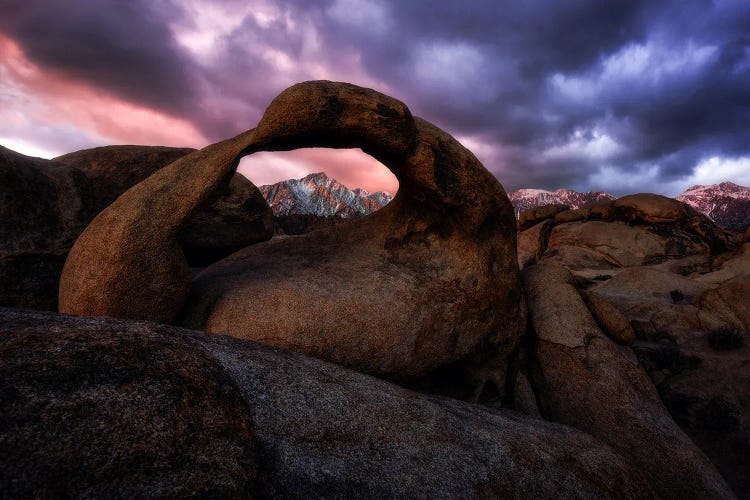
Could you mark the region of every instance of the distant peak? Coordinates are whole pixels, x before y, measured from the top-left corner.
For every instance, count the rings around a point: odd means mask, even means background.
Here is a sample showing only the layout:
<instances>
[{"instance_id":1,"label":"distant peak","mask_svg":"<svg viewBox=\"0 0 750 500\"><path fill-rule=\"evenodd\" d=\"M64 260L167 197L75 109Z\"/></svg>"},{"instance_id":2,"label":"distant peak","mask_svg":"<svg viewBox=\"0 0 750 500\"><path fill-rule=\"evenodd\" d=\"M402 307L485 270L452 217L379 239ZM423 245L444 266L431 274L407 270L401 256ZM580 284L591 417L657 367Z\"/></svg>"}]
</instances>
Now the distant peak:
<instances>
[{"instance_id":1,"label":"distant peak","mask_svg":"<svg viewBox=\"0 0 750 500\"><path fill-rule=\"evenodd\" d=\"M298 179L289 179L273 185L261 186L261 191L276 216L300 214L305 215L352 217L357 217L366 215L381 208L392 200L393 196L385 192L371 193L364 189L360 188L351 189L334 179L330 178L325 172L317 172ZM274 188L283 185L283 189Z\"/></svg>"},{"instance_id":2,"label":"distant peak","mask_svg":"<svg viewBox=\"0 0 750 500\"><path fill-rule=\"evenodd\" d=\"M691 193L701 191L713 190L732 191L749 191L750 187L742 186L729 181L725 181L717 184L701 185L694 185L685 190L683 194Z\"/></svg>"},{"instance_id":3,"label":"distant peak","mask_svg":"<svg viewBox=\"0 0 750 500\"><path fill-rule=\"evenodd\" d=\"M329 179L328 175L324 172L319 172L315 173L311 173L299 180L306 179Z\"/></svg>"}]
</instances>

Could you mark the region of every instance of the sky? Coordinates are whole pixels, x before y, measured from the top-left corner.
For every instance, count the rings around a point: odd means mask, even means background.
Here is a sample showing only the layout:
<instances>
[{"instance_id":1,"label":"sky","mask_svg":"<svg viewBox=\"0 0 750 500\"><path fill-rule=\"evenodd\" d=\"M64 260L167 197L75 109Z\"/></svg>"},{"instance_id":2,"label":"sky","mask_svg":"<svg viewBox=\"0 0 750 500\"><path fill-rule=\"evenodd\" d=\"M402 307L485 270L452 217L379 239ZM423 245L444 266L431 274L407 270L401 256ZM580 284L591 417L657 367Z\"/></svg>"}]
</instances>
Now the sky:
<instances>
[{"instance_id":1,"label":"sky","mask_svg":"<svg viewBox=\"0 0 750 500\"><path fill-rule=\"evenodd\" d=\"M746 0L540 0L448 2L429 0L1 0L0 5L0 144L25 154L50 158L74 150L110 144L135 144L202 147L254 127L271 100L285 88L300 81L322 79L345 81L379 90L405 102L413 112L446 130L470 149L509 191L520 188L603 190L616 195L648 191L674 196L691 185L730 181L750 186L750 3ZM397 182L384 166L357 150L312 150L258 154L244 159L240 170L259 185L322 170L353 188L397 190Z\"/></svg>"}]
</instances>

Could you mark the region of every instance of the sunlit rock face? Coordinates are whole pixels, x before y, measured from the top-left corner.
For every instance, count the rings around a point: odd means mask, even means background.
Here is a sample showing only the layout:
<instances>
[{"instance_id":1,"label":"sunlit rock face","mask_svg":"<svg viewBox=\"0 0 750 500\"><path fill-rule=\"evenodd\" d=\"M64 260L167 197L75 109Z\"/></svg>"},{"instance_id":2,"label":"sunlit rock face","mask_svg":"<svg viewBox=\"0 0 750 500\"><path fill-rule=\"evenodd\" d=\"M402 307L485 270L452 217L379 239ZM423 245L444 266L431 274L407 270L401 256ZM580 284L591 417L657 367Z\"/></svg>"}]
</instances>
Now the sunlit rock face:
<instances>
[{"instance_id":1,"label":"sunlit rock face","mask_svg":"<svg viewBox=\"0 0 750 500\"><path fill-rule=\"evenodd\" d=\"M736 246L739 239L736 235L716 226L711 220L684 203L662 196L647 193L627 196L614 200L605 200L580 209L562 210L562 206L552 205L537 208L521 214L519 221L519 251L521 268L540 260L555 261L571 269L615 269L644 265L663 265L673 270L686 272L710 269L712 259Z\"/></svg>"},{"instance_id":2,"label":"sunlit rock face","mask_svg":"<svg viewBox=\"0 0 750 500\"><path fill-rule=\"evenodd\" d=\"M439 368L452 365L458 379L466 377L465 392L479 394L488 380L498 387L504 387L505 359L513 349L526 321L515 251L516 224L511 205L501 185L474 156L447 133L413 116L403 103L372 90L335 82L308 82L288 88L272 102L256 129L187 155L143 181L107 208L78 240L66 264L61 284L61 310L78 314L178 322L198 329L253 339L320 357L372 374L407 381L428 377ZM307 147L360 148L389 168L400 182L398 196L382 209L362 219L291 238L280 238L251 246L207 268L193 280L176 237L186 218L230 178L240 157L259 151L287 150Z\"/></svg>"}]
</instances>

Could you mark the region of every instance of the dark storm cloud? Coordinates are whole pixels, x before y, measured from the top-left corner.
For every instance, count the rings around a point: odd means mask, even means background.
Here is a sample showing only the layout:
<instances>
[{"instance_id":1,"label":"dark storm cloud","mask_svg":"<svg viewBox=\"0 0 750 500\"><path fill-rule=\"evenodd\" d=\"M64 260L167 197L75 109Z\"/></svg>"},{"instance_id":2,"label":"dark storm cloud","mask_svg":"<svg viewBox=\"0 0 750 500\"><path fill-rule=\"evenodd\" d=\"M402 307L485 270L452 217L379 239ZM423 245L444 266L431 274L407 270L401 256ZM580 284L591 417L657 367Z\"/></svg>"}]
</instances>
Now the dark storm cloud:
<instances>
[{"instance_id":1,"label":"dark storm cloud","mask_svg":"<svg viewBox=\"0 0 750 500\"><path fill-rule=\"evenodd\" d=\"M174 3L164 0L62 0L56 1L34 0L5 0L0 8L0 29L17 42L30 60L40 66L109 91L125 99L173 113L185 113L196 94L191 60L174 41L166 23L169 18L180 15L180 10Z\"/></svg>"},{"instance_id":2,"label":"dark storm cloud","mask_svg":"<svg viewBox=\"0 0 750 500\"><path fill-rule=\"evenodd\" d=\"M407 102L412 110L471 143L480 158L509 187L581 188L640 189L638 182L621 183L618 178L650 171L641 188L653 190L690 177L696 165L712 156L733 158L750 157L750 4L743 0L695 0L651 1L551 0L450 2L345 0L257 2L258 12L275 10L276 16L256 17L243 1L227 0L211 2L244 17L229 31L218 36L209 55L198 57L177 42L170 25L201 25L184 10L166 1L31 1L4 3L0 28L20 44L32 61L108 89L128 99L191 119L209 138L218 139L252 126L272 97L293 82L316 77L365 81Z\"/></svg>"}]
</instances>

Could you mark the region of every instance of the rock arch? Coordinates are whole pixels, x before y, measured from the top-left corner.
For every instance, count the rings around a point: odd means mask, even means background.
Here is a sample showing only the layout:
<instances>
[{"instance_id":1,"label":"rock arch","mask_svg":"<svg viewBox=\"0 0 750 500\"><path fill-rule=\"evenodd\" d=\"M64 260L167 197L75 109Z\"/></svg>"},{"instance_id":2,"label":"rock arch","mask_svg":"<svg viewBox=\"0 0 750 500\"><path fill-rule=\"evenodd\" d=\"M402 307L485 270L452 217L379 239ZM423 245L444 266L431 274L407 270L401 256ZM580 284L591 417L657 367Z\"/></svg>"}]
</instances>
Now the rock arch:
<instances>
[{"instance_id":1,"label":"rock arch","mask_svg":"<svg viewBox=\"0 0 750 500\"><path fill-rule=\"evenodd\" d=\"M300 83L284 91L272 102L256 128L183 157L128 191L98 216L77 241L64 267L60 290L61 312L172 322L291 348L374 374L401 377L416 377L490 347L506 351L512 348L524 324L524 309L515 253L515 220L512 207L501 185L472 154L448 134L411 114L405 104L375 91L343 83L319 81ZM386 208L362 220L296 237L282 238L251 246L212 266L193 281L175 236L186 218L232 176L240 157L256 152L296 149L305 147L360 148L388 167L400 181L398 195Z\"/></svg>"}]
</instances>

